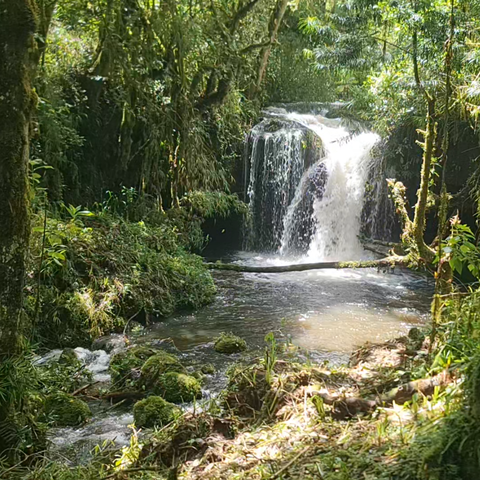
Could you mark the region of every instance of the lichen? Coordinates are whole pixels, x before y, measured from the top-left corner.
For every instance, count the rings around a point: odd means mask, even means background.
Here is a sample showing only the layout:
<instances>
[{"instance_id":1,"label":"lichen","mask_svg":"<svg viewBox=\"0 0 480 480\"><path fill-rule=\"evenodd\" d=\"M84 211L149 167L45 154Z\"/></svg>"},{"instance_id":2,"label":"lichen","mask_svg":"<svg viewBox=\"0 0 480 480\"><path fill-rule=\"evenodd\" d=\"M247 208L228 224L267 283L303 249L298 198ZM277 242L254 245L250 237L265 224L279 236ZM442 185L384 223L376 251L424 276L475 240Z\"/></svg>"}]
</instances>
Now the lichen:
<instances>
[{"instance_id":1,"label":"lichen","mask_svg":"<svg viewBox=\"0 0 480 480\"><path fill-rule=\"evenodd\" d=\"M247 346L246 342L241 338L237 336L232 333L222 333L219 338L215 341L214 348L217 352L227 354L238 353L246 350Z\"/></svg>"},{"instance_id":2,"label":"lichen","mask_svg":"<svg viewBox=\"0 0 480 480\"><path fill-rule=\"evenodd\" d=\"M161 427L170 423L181 414L181 410L173 404L168 402L159 396L152 396L135 403L133 411L135 424L137 428L146 428Z\"/></svg>"}]
</instances>

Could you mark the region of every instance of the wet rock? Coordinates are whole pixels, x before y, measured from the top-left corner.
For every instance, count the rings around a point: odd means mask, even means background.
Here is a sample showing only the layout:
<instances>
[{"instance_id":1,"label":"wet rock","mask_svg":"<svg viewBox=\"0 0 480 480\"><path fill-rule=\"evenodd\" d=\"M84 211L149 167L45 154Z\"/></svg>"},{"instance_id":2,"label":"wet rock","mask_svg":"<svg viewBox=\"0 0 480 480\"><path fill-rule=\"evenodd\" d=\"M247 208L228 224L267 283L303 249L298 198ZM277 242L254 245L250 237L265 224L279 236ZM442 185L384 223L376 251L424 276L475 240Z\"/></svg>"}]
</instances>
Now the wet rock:
<instances>
[{"instance_id":1,"label":"wet rock","mask_svg":"<svg viewBox=\"0 0 480 480\"><path fill-rule=\"evenodd\" d=\"M48 396L45 401L45 413L52 424L62 427L75 426L79 426L92 416L92 413L87 403L71 395L62 392L58 392Z\"/></svg>"},{"instance_id":2,"label":"wet rock","mask_svg":"<svg viewBox=\"0 0 480 480\"><path fill-rule=\"evenodd\" d=\"M222 333L219 338L215 341L214 348L217 352L221 353L228 354L238 353L246 350L247 346L246 342L241 338L237 336L232 333Z\"/></svg>"},{"instance_id":3,"label":"wet rock","mask_svg":"<svg viewBox=\"0 0 480 480\"><path fill-rule=\"evenodd\" d=\"M179 351L174 342L173 339L169 338L164 338L166 339L159 339L153 340L150 344L152 347L161 349L167 352L172 354L176 354L180 352Z\"/></svg>"},{"instance_id":4,"label":"wet rock","mask_svg":"<svg viewBox=\"0 0 480 480\"><path fill-rule=\"evenodd\" d=\"M146 428L161 427L170 423L181 414L181 410L173 404L168 402L159 396L152 396L135 403L133 411L135 424L137 428Z\"/></svg>"},{"instance_id":5,"label":"wet rock","mask_svg":"<svg viewBox=\"0 0 480 480\"><path fill-rule=\"evenodd\" d=\"M163 351L158 351L155 355L151 356L143 365L141 369L141 383L145 391L155 391L160 377L165 374L171 372L182 373L186 373L186 369L175 356Z\"/></svg>"},{"instance_id":6,"label":"wet rock","mask_svg":"<svg viewBox=\"0 0 480 480\"><path fill-rule=\"evenodd\" d=\"M95 340L92 345L92 350L103 350L109 353L117 353L125 349L127 345L125 336L121 334L117 334L115 335L110 335L101 337Z\"/></svg>"},{"instance_id":7,"label":"wet rock","mask_svg":"<svg viewBox=\"0 0 480 480\"><path fill-rule=\"evenodd\" d=\"M110 362L109 370L112 377L112 382L117 389L126 388L135 386L135 382L139 377L139 373L141 368L148 359L159 352L151 348L140 346L135 346L125 351L115 354L112 358Z\"/></svg>"},{"instance_id":8,"label":"wet rock","mask_svg":"<svg viewBox=\"0 0 480 480\"><path fill-rule=\"evenodd\" d=\"M202 394L200 384L196 378L185 374L174 372L169 372L160 377L155 387L155 393L162 396L167 401L175 403L182 403L189 402L202 397Z\"/></svg>"}]
</instances>

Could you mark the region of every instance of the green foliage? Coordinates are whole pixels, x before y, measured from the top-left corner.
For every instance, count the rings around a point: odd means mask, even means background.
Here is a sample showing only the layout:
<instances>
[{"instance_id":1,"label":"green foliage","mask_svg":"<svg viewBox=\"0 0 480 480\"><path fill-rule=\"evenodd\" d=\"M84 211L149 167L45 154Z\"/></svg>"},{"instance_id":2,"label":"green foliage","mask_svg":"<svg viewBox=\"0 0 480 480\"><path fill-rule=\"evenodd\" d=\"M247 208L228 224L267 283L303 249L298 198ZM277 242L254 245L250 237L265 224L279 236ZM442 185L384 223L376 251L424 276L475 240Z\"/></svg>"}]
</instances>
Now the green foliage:
<instances>
[{"instance_id":1,"label":"green foliage","mask_svg":"<svg viewBox=\"0 0 480 480\"><path fill-rule=\"evenodd\" d=\"M156 385L154 389L155 393L159 395L169 402L178 403L190 402L202 397L201 387L197 379L191 376L175 372L169 372L159 377Z\"/></svg>"},{"instance_id":2,"label":"green foliage","mask_svg":"<svg viewBox=\"0 0 480 480\"><path fill-rule=\"evenodd\" d=\"M237 336L232 333L222 333L219 338L215 341L214 348L217 352L221 353L228 354L238 353L246 350L247 346L246 342L241 338Z\"/></svg>"},{"instance_id":3,"label":"green foliage","mask_svg":"<svg viewBox=\"0 0 480 480\"><path fill-rule=\"evenodd\" d=\"M158 315L168 315L177 309L198 307L212 301L215 291L212 278L203 265L201 258L187 253L178 243L177 229L169 220L158 226L151 226L142 222L130 223L106 214L95 217L77 207L68 207L69 220L49 216L47 220L45 249L42 254L43 237L43 218L37 218L42 225L34 228L32 241L31 270L37 272L42 259L41 290L37 328L38 339L47 346L88 346L91 340L106 333L120 329L127 319L142 312ZM36 309L36 297L32 294L27 299L28 312L33 316ZM37 286L31 284L29 290L33 292Z\"/></svg>"},{"instance_id":4,"label":"green foliage","mask_svg":"<svg viewBox=\"0 0 480 480\"><path fill-rule=\"evenodd\" d=\"M58 361L52 361L37 367L37 372L38 380L42 393L47 394L62 391L66 393L72 393L79 388L91 382L92 378L91 373L85 370L76 356L67 360L65 353L69 349L65 349Z\"/></svg>"},{"instance_id":5,"label":"green foliage","mask_svg":"<svg viewBox=\"0 0 480 480\"><path fill-rule=\"evenodd\" d=\"M444 242L443 252L448 255L449 262L452 270L460 275L464 272L465 268L478 280L480 279L480 253L476 244L476 238L469 226L461 223L456 216L451 223L451 233Z\"/></svg>"},{"instance_id":6,"label":"green foliage","mask_svg":"<svg viewBox=\"0 0 480 480\"><path fill-rule=\"evenodd\" d=\"M61 392L57 392L47 396L45 400L45 412L48 422L57 426L67 427L68 426L79 426L90 418L92 414L87 404L83 401L71 395Z\"/></svg>"},{"instance_id":7,"label":"green foliage","mask_svg":"<svg viewBox=\"0 0 480 480\"><path fill-rule=\"evenodd\" d=\"M22 453L32 453L43 450L46 442L44 425L37 420L42 408L42 398L37 370L32 362L32 356L27 353L24 357L2 358L0 365L0 400L2 407L0 414L0 459L5 453L15 461L15 452Z\"/></svg>"},{"instance_id":8,"label":"green foliage","mask_svg":"<svg viewBox=\"0 0 480 480\"><path fill-rule=\"evenodd\" d=\"M180 415L181 410L174 405L157 396L152 396L135 403L133 412L135 424L137 428L145 428L162 427L172 422L176 417Z\"/></svg>"}]
</instances>

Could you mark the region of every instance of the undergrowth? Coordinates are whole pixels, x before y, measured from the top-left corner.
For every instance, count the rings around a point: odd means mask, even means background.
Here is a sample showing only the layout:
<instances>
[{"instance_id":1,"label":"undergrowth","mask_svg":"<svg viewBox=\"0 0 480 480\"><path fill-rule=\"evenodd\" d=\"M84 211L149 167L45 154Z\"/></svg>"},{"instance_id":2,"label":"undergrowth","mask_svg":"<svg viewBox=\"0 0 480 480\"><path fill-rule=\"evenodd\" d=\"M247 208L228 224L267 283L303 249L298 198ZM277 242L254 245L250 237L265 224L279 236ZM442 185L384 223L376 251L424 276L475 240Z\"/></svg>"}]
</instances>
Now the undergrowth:
<instances>
[{"instance_id":1,"label":"undergrowth","mask_svg":"<svg viewBox=\"0 0 480 480\"><path fill-rule=\"evenodd\" d=\"M181 208L171 210L166 213L152 208L146 210L142 201L112 201L113 196L95 213L74 206L64 207L55 213L50 211L36 215L31 244L30 269L26 303L27 312L35 325L35 340L44 347L88 346L93 339L113 331L122 331L129 319L147 323L152 316L166 316L177 310L197 308L212 301L215 291L212 278L199 256L192 254L191 250L200 251L206 242L201 227L205 218L245 213L244 205L236 197L218 193L195 192L183 199ZM144 215L145 221L137 220Z\"/></svg>"}]
</instances>

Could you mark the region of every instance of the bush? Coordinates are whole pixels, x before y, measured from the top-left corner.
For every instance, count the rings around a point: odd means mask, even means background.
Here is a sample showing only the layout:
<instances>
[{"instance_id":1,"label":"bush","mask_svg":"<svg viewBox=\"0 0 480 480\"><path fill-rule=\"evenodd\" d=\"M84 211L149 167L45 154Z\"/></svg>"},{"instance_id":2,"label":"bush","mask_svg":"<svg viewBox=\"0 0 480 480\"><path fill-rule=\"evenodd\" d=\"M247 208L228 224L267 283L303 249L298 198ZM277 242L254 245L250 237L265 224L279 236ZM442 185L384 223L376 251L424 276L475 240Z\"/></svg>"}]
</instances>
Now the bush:
<instances>
[{"instance_id":1,"label":"bush","mask_svg":"<svg viewBox=\"0 0 480 480\"><path fill-rule=\"evenodd\" d=\"M147 428L160 427L172 422L176 417L180 415L181 410L174 405L166 401L162 398L158 396L152 396L135 403L133 412L135 424L137 428Z\"/></svg>"},{"instance_id":2,"label":"bush","mask_svg":"<svg viewBox=\"0 0 480 480\"><path fill-rule=\"evenodd\" d=\"M48 217L46 232L46 247L42 256L43 224L40 216L35 219L37 224L33 231L29 278L35 281L41 257L43 272L37 328L37 341L46 347L84 346L89 347L94 339L111 332L123 330L127 319L140 313L162 316L169 315L178 309L197 308L213 300L215 293L213 280L200 257L187 252L178 242L178 229L173 222L167 219L160 225L148 225L142 222L132 223L104 213L94 217L73 207L68 207L69 220ZM28 285L27 311L33 318L36 310L36 284Z\"/></svg>"},{"instance_id":3,"label":"bush","mask_svg":"<svg viewBox=\"0 0 480 480\"><path fill-rule=\"evenodd\" d=\"M63 427L72 426L79 426L92 416L90 409L87 404L83 401L70 395L60 392L48 395L45 401L45 412L50 422L55 425Z\"/></svg>"},{"instance_id":4,"label":"bush","mask_svg":"<svg viewBox=\"0 0 480 480\"><path fill-rule=\"evenodd\" d=\"M189 402L202 397L201 387L197 379L191 376L175 372L169 372L159 378L155 388L156 392L169 402L180 403Z\"/></svg>"},{"instance_id":5,"label":"bush","mask_svg":"<svg viewBox=\"0 0 480 480\"><path fill-rule=\"evenodd\" d=\"M219 338L215 341L214 348L217 352L227 354L238 353L246 350L247 346L246 342L241 338L237 336L232 333L222 333Z\"/></svg>"}]
</instances>

